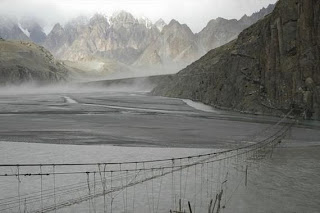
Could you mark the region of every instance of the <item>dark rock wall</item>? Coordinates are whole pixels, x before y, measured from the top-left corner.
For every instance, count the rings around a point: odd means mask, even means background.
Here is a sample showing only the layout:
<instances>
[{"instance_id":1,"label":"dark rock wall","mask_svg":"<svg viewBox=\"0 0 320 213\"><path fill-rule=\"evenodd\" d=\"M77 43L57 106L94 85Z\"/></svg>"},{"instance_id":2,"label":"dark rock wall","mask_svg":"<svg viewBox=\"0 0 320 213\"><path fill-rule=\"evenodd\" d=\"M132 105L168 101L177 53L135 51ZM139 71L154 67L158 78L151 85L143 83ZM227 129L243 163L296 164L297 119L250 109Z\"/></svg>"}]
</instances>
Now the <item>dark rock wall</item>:
<instances>
[{"instance_id":1,"label":"dark rock wall","mask_svg":"<svg viewBox=\"0 0 320 213\"><path fill-rule=\"evenodd\" d=\"M320 45L319 41L320 33L320 0L280 0L272 14L243 31L236 40L226 45L211 51L203 57L174 76L164 83L160 83L154 90L152 94L194 99L212 105L240 111L247 111L253 113L282 114L294 107L297 114L306 118L320 119Z\"/></svg>"}]
</instances>

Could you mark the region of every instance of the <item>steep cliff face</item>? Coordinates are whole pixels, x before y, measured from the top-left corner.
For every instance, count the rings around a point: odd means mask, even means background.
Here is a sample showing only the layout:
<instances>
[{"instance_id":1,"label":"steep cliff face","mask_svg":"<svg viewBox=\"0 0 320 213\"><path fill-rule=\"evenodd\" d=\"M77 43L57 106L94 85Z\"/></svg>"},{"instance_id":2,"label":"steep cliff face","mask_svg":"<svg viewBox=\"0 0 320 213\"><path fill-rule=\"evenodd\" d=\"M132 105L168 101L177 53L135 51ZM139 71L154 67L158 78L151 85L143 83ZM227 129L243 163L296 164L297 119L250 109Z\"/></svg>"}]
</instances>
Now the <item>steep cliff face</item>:
<instances>
[{"instance_id":1,"label":"steep cliff face","mask_svg":"<svg viewBox=\"0 0 320 213\"><path fill-rule=\"evenodd\" d=\"M263 113L280 114L289 110L293 107L297 109L295 113L306 118L320 119L320 0L279 0L272 14L245 30L239 35L238 39L211 51L203 57L175 75L162 82L154 89L153 94L194 99L209 104L230 109L255 113Z\"/></svg>"},{"instance_id":2,"label":"steep cliff face","mask_svg":"<svg viewBox=\"0 0 320 213\"><path fill-rule=\"evenodd\" d=\"M60 63L56 61L50 53L42 47L30 42L20 41L6 41L0 38L0 85L11 84L18 84L26 82L48 83L57 82L66 79L67 75L67 69Z\"/></svg>"}]
</instances>

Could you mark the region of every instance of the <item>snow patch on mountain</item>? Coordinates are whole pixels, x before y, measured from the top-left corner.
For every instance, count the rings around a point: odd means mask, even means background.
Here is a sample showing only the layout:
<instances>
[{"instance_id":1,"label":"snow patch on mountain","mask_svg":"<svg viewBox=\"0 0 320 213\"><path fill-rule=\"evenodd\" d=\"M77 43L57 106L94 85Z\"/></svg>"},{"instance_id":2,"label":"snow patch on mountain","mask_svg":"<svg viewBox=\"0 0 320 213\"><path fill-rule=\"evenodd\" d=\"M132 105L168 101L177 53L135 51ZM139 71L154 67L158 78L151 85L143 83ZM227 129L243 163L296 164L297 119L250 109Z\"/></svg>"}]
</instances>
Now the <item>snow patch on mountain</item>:
<instances>
[{"instance_id":1,"label":"snow patch on mountain","mask_svg":"<svg viewBox=\"0 0 320 213\"><path fill-rule=\"evenodd\" d=\"M26 29L24 29L21 25L21 23L18 23L18 26L23 33L30 38L30 32Z\"/></svg>"}]
</instances>

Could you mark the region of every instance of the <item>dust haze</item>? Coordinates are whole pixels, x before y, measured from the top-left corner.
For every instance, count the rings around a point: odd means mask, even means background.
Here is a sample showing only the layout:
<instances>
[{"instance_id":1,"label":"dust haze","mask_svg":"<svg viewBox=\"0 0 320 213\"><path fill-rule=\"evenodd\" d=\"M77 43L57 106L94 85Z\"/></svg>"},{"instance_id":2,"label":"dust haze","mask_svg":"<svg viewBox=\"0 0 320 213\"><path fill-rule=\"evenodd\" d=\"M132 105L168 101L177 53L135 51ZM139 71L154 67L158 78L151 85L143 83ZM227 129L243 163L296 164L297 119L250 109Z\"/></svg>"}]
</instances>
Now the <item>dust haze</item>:
<instances>
[{"instance_id":1,"label":"dust haze","mask_svg":"<svg viewBox=\"0 0 320 213\"><path fill-rule=\"evenodd\" d=\"M99 81L88 83L61 83L48 85L44 85L35 83L25 83L18 85L8 85L0 87L0 96L6 96L36 94L42 94L40 95L49 94L79 94L84 93L88 94L93 93L115 93L115 92L119 93L126 92L124 93L139 92L148 93L156 86L147 79L149 78L138 78L136 79L130 79L130 81L126 81L122 82L120 81L116 82L110 81Z\"/></svg>"}]
</instances>

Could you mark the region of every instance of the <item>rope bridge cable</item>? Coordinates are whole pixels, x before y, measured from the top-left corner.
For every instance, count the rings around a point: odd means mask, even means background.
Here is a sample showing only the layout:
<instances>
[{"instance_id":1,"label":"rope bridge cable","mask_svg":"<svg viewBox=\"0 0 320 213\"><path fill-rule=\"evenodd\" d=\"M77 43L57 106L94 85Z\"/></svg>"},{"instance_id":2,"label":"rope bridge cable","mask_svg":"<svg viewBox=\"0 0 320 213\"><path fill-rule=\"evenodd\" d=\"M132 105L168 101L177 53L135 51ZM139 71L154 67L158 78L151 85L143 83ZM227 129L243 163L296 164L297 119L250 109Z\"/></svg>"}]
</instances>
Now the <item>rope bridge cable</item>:
<instances>
[{"instance_id":1,"label":"rope bridge cable","mask_svg":"<svg viewBox=\"0 0 320 213\"><path fill-rule=\"evenodd\" d=\"M232 157L231 155L230 157ZM168 168L170 168L169 166Z\"/></svg>"},{"instance_id":2,"label":"rope bridge cable","mask_svg":"<svg viewBox=\"0 0 320 213\"><path fill-rule=\"evenodd\" d=\"M232 157L246 154L248 152L253 151L257 149L259 149L259 147L255 147L254 149L249 150L245 150L242 152L240 154L238 150L237 153L236 153L232 155L226 155L222 158L215 159L210 161L204 161L207 163L219 161L221 161L225 159L232 158ZM201 162L196 162L194 163L189 164L185 165L181 165L183 164L177 166L161 167L161 169L167 169L165 168L172 169L178 167L178 168L180 167L181 168L195 165L203 163ZM149 168L148 170L153 170L158 168ZM145 170L147 170L148 169L140 169L140 171ZM273 142L276 140L271 140L271 142ZM83 187L86 188L85 184ZM111 172L109 171L104 171L107 172Z\"/></svg>"},{"instance_id":3,"label":"rope bridge cable","mask_svg":"<svg viewBox=\"0 0 320 213\"><path fill-rule=\"evenodd\" d=\"M42 202L39 210L28 210L28 212L43 212L56 211L62 208L86 201L89 201L89 208L94 206L93 202L95 198L107 195L110 196L112 205L117 192L123 192L124 209L128 209L128 188L133 187L135 197L135 187L140 184L150 181L152 181L152 191L151 196L152 202L152 211L158 211L160 196L159 191L158 201L154 203L154 179L161 178L169 174L173 174L180 171L180 180L176 188L180 190L179 195L179 209L181 212L181 201L185 201L182 196L186 197L186 190L189 168L194 167L195 178L195 191L200 191L200 199L202 199L203 176L207 176L207 181L209 184L209 172L207 168L206 175L202 174L203 167L212 164L212 168L210 171L213 175L214 163L219 162L223 162L228 165L229 159L244 159L244 162L254 158L258 158L258 154L264 156L265 152L269 151L268 147L272 148L281 140L292 125L292 123L288 123L284 125L270 136L253 144L233 149L199 155L176 158L143 161L110 163L95 163L73 164L30 164L14 165L6 164L0 166L7 167L14 166L19 168L30 167L40 167L40 173L20 173L0 174L0 177L7 177L14 176L19 177L23 176L27 177L37 176L41 177L41 192L21 195L14 197L0 199L0 211L9 210L17 207L22 208L19 200L24 200L29 206L33 203ZM76 184L71 184L59 187L54 186L52 190L48 190L42 188L42 177L53 175L54 179L61 175L80 175L87 174L87 181L83 181ZM79 166L93 166L97 169L92 169L58 172L56 170L61 167L73 167L77 168ZM56 197L68 195L86 191L86 193L81 194L76 198L67 199L57 202ZM181 178L182 170L186 170L185 186L184 192L181 191L183 178ZM173 204L174 209L176 206L176 190L172 190ZM101 179L98 181L89 177L90 173L94 175L99 174ZM54 202L49 202L47 206L43 206L45 200L52 198L54 196ZM49 167L53 168L51 172L42 172L42 168ZM201 169L201 177L197 179L197 168ZM117 170L111 168L118 165L126 166ZM195 196L193 209L196 209L197 196ZM176 176L172 175L172 179L173 187L176 180ZM279 126L287 116L273 126ZM228 169L225 167L221 173L225 175ZM135 198L133 198L133 210L135 207ZM97 184L101 184L102 188L96 188ZM200 181L200 187L197 186L197 181ZM138 175L144 173L144 178ZM104 165L103 171L99 168ZM106 169L107 164L111 169ZM129 166L135 166L135 168L129 168ZM111 173L111 177L105 175ZM209 194L207 187L207 198ZM214 183L210 183L212 188ZM111 182L111 186L107 184ZM94 188L94 193L91 192ZM202 200L199 200L202 205Z\"/></svg>"},{"instance_id":4,"label":"rope bridge cable","mask_svg":"<svg viewBox=\"0 0 320 213\"><path fill-rule=\"evenodd\" d=\"M181 167L181 169L185 167L189 167L203 163L201 162L195 162L190 164L184 165L174 166L166 167L162 167L162 169L167 169L165 168L172 169L178 167L178 171ZM220 158L209 161L206 159L202 161L204 162L208 162L206 163L213 162L221 161L225 159L231 158L236 155L229 155L231 156L226 155L222 158ZM241 154L243 155L250 151L258 149L260 147L257 147L251 150L244 150ZM271 140L271 142L273 142L276 140ZM91 199L90 195L89 198L86 199ZM69 204L72 201L68 201ZM153 168L153 170L156 169L158 168ZM170 173L172 172L168 172L166 174ZM78 202L79 202L79 200L75 201ZM173 171L177 171L175 170L177 169L173 170ZM149 179L144 180L146 181ZM269 141L268 145L270 143ZM210 159L209 157L208 159ZM141 168L140 170L142 170ZM107 172L109 172L108 170ZM155 176L154 178L156 178ZM238 154L239 156L239 153Z\"/></svg>"},{"instance_id":5,"label":"rope bridge cable","mask_svg":"<svg viewBox=\"0 0 320 213\"><path fill-rule=\"evenodd\" d=\"M290 129L293 124L288 125L290 126L284 126L279 130L275 133L269 137L258 142L259 143L252 144L238 148L224 151L216 152L200 155L196 155L178 158L173 158L160 160L146 161L127 162L123 163L104 163L104 165L113 165L136 164L136 163L140 164L160 162L174 162L178 160L192 159L204 157L215 157L219 156L223 154L227 154L232 153L236 151L246 150L250 151L255 150L262 147L265 142L270 142L269 140L274 137L278 137L278 133L279 134L283 135ZM39 176L60 175L80 174L95 173L100 172L95 170L93 171L89 171L84 171L62 172L31 173L7 174L0 174L0 177L21 176ZM41 169L44 166L65 166L88 165L101 165L101 163L97 163L93 164L89 163L90 164L46 164L48 165L42 164L27 164L13 165L20 167L27 167L40 166ZM137 170L142 171L155 169L160 168L171 168L175 167L174 165L170 166L165 166L161 165L163 166L156 167L133 169L127 169L124 171L135 171ZM108 172L121 172L121 170L117 171L113 170L104 170L103 173ZM4 167L8 167L10 165L5 163Z\"/></svg>"},{"instance_id":6,"label":"rope bridge cable","mask_svg":"<svg viewBox=\"0 0 320 213\"><path fill-rule=\"evenodd\" d=\"M121 163L103 163L106 165L132 164L137 164L135 163L142 164L148 162L148 163L161 162L173 162L176 160L181 160L198 158L205 157L216 157L225 154L232 153L236 151L249 149L249 151L256 150L259 146L263 146L265 142L268 142L271 138L276 137L280 134L284 134L291 128L292 124L289 126L285 126L271 136L257 143L234 149L206 154L201 155L197 155L179 158L174 158L162 160L146 161L141 161ZM38 176L61 175L80 174L95 173L99 172L95 170L93 171L85 171L63 172L51 172L41 173L43 172L37 173L25 173L13 174L15 173L7 174L0 174L0 177L21 176ZM65 166L88 165L99 165L102 163L97 163L93 164L89 163L90 164L46 164L48 165L42 164L24 164L16 165L14 166L24 167L43 166ZM150 170L159 168L160 167L149 167L151 168L129 169L124 170L127 171L135 171L137 170L141 171ZM118 172L113 170L104 170L103 173L108 172ZM172 168L175 166L163 166L161 168ZM4 167L8 167L10 165L5 163ZM120 172L122 171L117 171Z\"/></svg>"},{"instance_id":7,"label":"rope bridge cable","mask_svg":"<svg viewBox=\"0 0 320 213\"><path fill-rule=\"evenodd\" d=\"M75 166L81 166L112 165L119 165L119 164L123 165L127 164L146 163L150 163L172 161L187 159L189 158L202 157L230 152L235 150L249 148L254 145L247 145L249 146L244 146L239 148L226 150L224 151L218 152L214 152L198 155L187 156L183 157L173 158L160 159L150 160L134 161L114 162L107 162L87 163L70 163L50 164L0 164L0 167L18 167L16 166L23 167L49 167L56 166L54 167ZM291 114L293 110L289 110L291 111L287 114L280 120L275 124L265 129L260 133L262 133L272 128L272 127L276 127L280 124ZM288 123L291 124L293 123Z\"/></svg>"}]
</instances>

